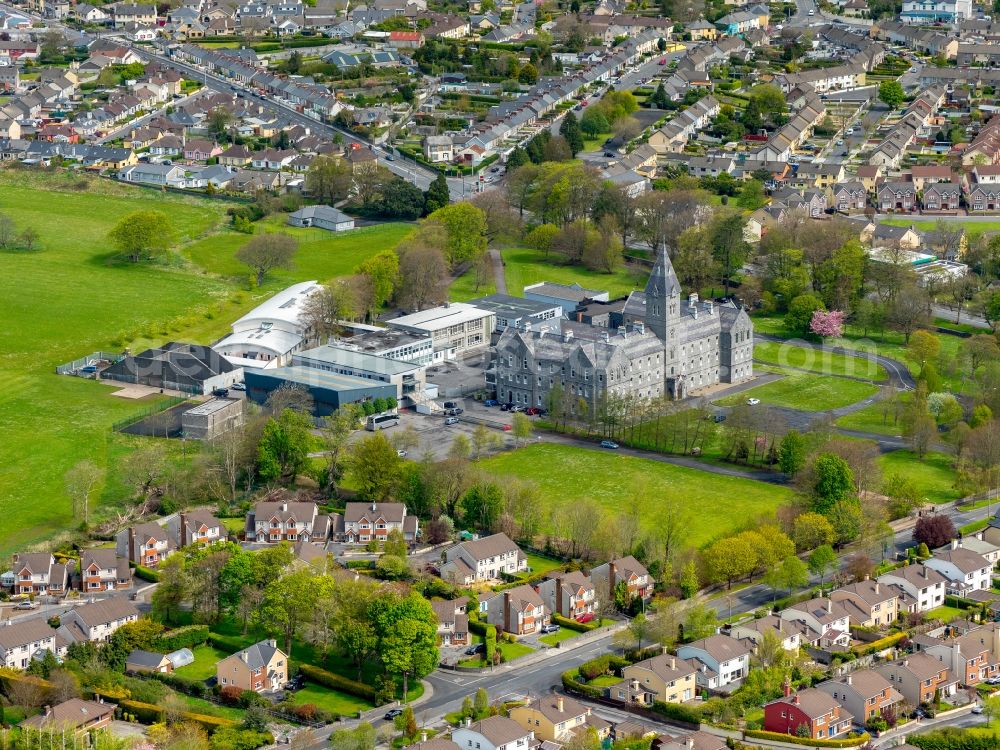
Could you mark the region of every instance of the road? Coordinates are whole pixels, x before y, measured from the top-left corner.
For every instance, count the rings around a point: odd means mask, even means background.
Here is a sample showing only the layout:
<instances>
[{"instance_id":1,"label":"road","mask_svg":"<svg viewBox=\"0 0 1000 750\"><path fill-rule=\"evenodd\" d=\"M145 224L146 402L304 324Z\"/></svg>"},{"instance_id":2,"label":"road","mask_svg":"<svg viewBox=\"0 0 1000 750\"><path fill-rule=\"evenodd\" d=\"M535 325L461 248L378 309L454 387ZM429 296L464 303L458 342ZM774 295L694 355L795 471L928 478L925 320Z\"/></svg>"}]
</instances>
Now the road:
<instances>
[{"instance_id":1,"label":"road","mask_svg":"<svg viewBox=\"0 0 1000 750\"><path fill-rule=\"evenodd\" d=\"M181 106L196 96L196 92L178 99L167 102L164 106L126 124L119 127L102 137L97 139L96 143L102 145L118 139L122 138L145 125L156 117L165 116L168 107L177 107Z\"/></svg>"},{"instance_id":2,"label":"road","mask_svg":"<svg viewBox=\"0 0 1000 750\"><path fill-rule=\"evenodd\" d=\"M949 305L937 304L933 304L932 307L933 314L937 317L954 322L968 325L983 329L987 332L991 330L990 325L981 315L973 313L965 309L962 310L960 316L955 308Z\"/></svg>"}]
</instances>

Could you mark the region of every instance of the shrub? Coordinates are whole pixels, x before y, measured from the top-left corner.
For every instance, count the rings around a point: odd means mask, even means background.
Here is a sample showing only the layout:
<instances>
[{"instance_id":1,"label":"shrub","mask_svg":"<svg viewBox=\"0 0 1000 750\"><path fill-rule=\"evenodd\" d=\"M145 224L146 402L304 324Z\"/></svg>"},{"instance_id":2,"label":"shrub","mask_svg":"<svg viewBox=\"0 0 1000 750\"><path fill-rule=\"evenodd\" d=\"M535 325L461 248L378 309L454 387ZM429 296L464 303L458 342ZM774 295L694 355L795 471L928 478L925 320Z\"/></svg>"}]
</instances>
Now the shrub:
<instances>
[{"instance_id":1,"label":"shrub","mask_svg":"<svg viewBox=\"0 0 1000 750\"><path fill-rule=\"evenodd\" d=\"M119 707L122 712L133 715L138 722L148 724L161 723L165 721L165 711L160 707L155 705L127 699L123 699L118 702Z\"/></svg>"},{"instance_id":2,"label":"shrub","mask_svg":"<svg viewBox=\"0 0 1000 750\"><path fill-rule=\"evenodd\" d=\"M274 742L273 736L269 733L231 727L219 727L212 736L210 742L210 750L252 750Z\"/></svg>"},{"instance_id":3,"label":"shrub","mask_svg":"<svg viewBox=\"0 0 1000 750\"><path fill-rule=\"evenodd\" d=\"M585 684L578 679L580 675L578 669L572 669L562 673L562 681L564 688L569 692L596 698L601 698L605 696L605 689Z\"/></svg>"},{"instance_id":4,"label":"shrub","mask_svg":"<svg viewBox=\"0 0 1000 750\"><path fill-rule=\"evenodd\" d=\"M551 622L572 631L584 633L591 631L600 626L599 620L595 620L588 623L581 623L554 613L551 616Z\"/></svg>"},{"instance_id":5,"label":"shrub","mask_svg":"<svg viewBox=\"0 0 1000 750\"><path fill-rule=\"evenodd\" d=\"M189 648L206 643L209 638L209 628L205 625L190 625L173 629L162 634L155 640L154 649L167 653L184 648Z\"/></svg>"},{"instance_id":6,"label":"shrub","mask_svg":"<svg viewBox=\"0 0 1000 750\"><path fill-rule=\"evenodd\" d=\"M159 582L160 578L159 573L151 569L135 564L134 569L135 576L143 580L150 582Z\"/></svg>"},{"instance_id":7,"label":"shrub","mask_svg":"<svg viewBox=\"0 0 1000 750\"><path fill-rule=\"evenodd\" d=\"M859 656L863 656L877 653L886 649L896 646L906 635L906 633L900 632L861 646L852 647L852 651Z\"/></svg>"},{"instance_id":8,"label":"shrub","mask_svg":"<svg viewBox=\"0 0 1000 750\"><path fill-rule=\"evenodd\" d=\"M701 712L690 706L679 704L656 701L653 705L653 710L658 713L671 720L691 724L697 727L703 719Z\"/></svg>"},{"instance_id":9,"label":"shrub","mask_svg":"<svg viewBox=\"0 0 1000 750\"><path fill-rule=\"evenodd\" d=\"M606 654L583 663L579 667L579 672L585 679L590 680L609 673L616 668L622 668L630 663L626 660L612 654Z\"/></svg>"},{"instance_id":10,"label":"shrub","mask_svg":"<svg viewBox=\"0 0 1000 750\"><path fill-rule=\"evenodd\" d=\"M246 646L246 639L234 636L228 636L210 632L208 639L209 645L220 650L230 653L234 653L242 649Z\"/></svg>"},{"instance_id":11,"label":"shrub","mask_svg":"<svg viewBox=\"0 0 1000 750\"><path fill-rule=\"evenodd\" d=\"M221 728L228 727L235 727L237 723L230 719L189 712L185 712L180 715L185 720L198 724L210 734Z\"/></svg>"},{"instance_id":12,"label":"shrub","mask_svg":"<svg viewBox=\"0 0 1000 750\"><path fill-rule=\"evenodd\" d=\"M488 626L484 623L477 620L473 621L470 617L468 625L469 631L475 634L485 637Z\"/></svg>"},{"instance_id":13,"label":"shrub","mask_svg":"<svg viewBox=\"0 0 1000 750\"><path fill-rule=\"evenodd\" d=\"M203 697L207 689L205 683L201 680L185 677L172 673L151 673L149 677L165 684L181 692L197 697Z\"/></svg>"},{"instance_id":14,"label":"shrub","mask_svg":"<svg viewBox=\"0 0 1000 750\"><path fill-rule=\"evenodd\" d=\"M758 730L747 730L744 735L748 738L753 738L770 740L814 747L839 748L862 746L870 740L870 736L866 733L834 740L824 740L798 737L781 733Z\"/></svg>"},{"instance_id":15,"label":"shrub","mask_svg":"<svg viewBox=\"0 0 1000 750\"><path fill-rule=\"evenodd\" d=\"M232 706L236 706L240 704L242 697L243 690L236 686L228 685L222 687L219 692L219 696L223 703Z\"/></svg>"},{"instance_id":16,"label":"shrub","mask_svg":"<svg viewBox=\"0 0 1000 750\"><path fill-rule=\"evenodd\" d=\"M301 673L308 679L320 685L365 699L373 703L377 703L375 689L367 685L317 667L307 664L300 664Z\"/></svg>"},{"instance_id":17,"label":"shrub","mask_svg":"<svg viewBox=\"0 0 1000 750\"><path fill-rule=\"evenodd\" d=\"M996 733L977 729L961 729L949 727L940 730L919 734L913 734L906 738L908 742L924 750L995 750L1000 742L1000 738Z\"/></svg>"}]
</instances>

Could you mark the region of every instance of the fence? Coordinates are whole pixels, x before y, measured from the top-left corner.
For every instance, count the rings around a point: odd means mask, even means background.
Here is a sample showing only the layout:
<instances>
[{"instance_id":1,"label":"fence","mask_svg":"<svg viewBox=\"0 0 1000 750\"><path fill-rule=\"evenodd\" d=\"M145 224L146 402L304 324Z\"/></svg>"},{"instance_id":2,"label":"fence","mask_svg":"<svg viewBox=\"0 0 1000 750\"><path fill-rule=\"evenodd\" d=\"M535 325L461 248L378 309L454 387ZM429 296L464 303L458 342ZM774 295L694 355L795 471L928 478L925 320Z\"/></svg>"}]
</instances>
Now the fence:
<instances>
[{"instance_id":1,"label":"fence","mask_svg":"<svg viewBox=\"0 0 1000 750\"><path fill-rule=\"evenodd\" d=\"M163 400L116 422L112 426L112 431L119 431L156 414L160 413L188 400L186 397L170 396Z\"/></svg>"},{"instance_id":2,"label":"fence","mask_svg":"<svg viewBox=\"0 0 1000 750\"><path fill-rule=\"evenodd\" d=\"M60 365L55 368L56 373L61 375L66 374L75 374L81 368L95 365L100 362L105 361L115 363L124 356L120 353L110 353L99 351L90 354L82 358Z\"/></svg>"}]
</instances>

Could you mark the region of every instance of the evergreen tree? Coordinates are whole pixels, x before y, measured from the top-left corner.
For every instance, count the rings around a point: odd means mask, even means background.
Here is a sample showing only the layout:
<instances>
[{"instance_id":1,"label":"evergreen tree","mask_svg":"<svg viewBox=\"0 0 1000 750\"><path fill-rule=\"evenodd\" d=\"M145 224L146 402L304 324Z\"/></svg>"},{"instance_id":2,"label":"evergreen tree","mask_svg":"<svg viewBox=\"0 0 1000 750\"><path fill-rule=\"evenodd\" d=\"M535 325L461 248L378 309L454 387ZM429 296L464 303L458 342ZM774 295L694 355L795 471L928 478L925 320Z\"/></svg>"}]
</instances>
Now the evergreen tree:
<instances>
[{"instance_id":1,"label":"evergreen tree","mask_svg":"<svg viewBox=\"0 0 1000 750\"><path fill-rule=\"evenodd\" d=\"M530 160L525 150L519 146L511 152L506 161L507 171L512 172L521 166L530 162Z\"/></svg>"},{"instance_id":2,"label":"evergreen tree","mask_svg":"<svg viewBox=\"0 0 1000 750\"><path fill-rule=\"evenodd\" d=\"M572 112L567 112L560 127L560 133L569 145L571 153L574 157L579 152L583 150L584 144L582 133L580 127L579 122Z\"/></svg>"},{"instance_id":3,"label":"evergreen tree","mask_svg":"<svg viewBox=\"0 0 1000 750\"><path fill-rule=\"evenodd\" d=\"M431 183L425 193L425 212L429 214L447 205L450 200L450 195L446 179L444 175L439 173Z\"/></svg>"}]
</instances>

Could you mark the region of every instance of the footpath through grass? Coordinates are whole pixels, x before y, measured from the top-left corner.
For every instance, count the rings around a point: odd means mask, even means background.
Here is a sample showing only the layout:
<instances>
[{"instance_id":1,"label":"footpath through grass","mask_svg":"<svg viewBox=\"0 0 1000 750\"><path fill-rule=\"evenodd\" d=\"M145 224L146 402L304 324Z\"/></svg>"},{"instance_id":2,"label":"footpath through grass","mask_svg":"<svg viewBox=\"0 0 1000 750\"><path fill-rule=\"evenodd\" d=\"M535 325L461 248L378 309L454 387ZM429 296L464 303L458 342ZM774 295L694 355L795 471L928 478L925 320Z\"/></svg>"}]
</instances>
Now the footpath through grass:
<instances>
[{"instance_id":1,"label":"footpath through grass","mask_svg":"<svg viewBox=\"0 0 1000 750\"><path fill-rule=\"evenodd\" d=\"M542 532L553 532L552 519L577 502L584 500L594 501L606 514L615 515L621 511L630 493L641 495L641 525L648 530L656 528L658 500L668 494L684 499L686 507L694 509L688 520L688 543L698 546L741 526L751 519L769 513L792 498L791 489L742 478L726 476L652 460L627 456L611 450L594 450L564 445L541 443L498 454L477 463L483 470L500 478L513 476L532 481L540 487Z\"/></svg>"},{"instance_id":2,"label":"footpath through grass","mask_svg":"<svg viewBox=\"0 0 1000 750\"><path fill-rule=\"evenodd\" d=\"M822 412L847 406L872 397L879 391L878 386L854 380L824 375L817 375L795 371L787 371L786 375L779 380L764 384L721 399L715 402L723 406L735 406L744 402L750 398L758 398L763 405L791 408L805 411Z\"/></svg>"}]
</instances>

